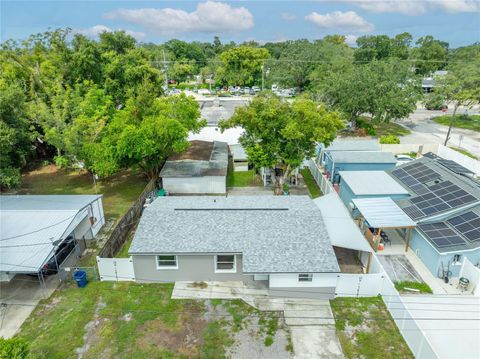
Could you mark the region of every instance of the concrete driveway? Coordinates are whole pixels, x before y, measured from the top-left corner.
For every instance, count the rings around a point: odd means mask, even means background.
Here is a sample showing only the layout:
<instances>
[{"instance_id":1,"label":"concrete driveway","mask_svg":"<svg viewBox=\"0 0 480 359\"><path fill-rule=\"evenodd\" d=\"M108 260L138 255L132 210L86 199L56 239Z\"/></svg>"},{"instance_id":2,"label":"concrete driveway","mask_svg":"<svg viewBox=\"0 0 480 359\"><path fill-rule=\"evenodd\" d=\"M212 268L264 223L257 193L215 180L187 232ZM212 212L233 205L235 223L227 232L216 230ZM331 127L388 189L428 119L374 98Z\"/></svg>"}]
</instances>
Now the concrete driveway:
<instances>
[{"instance_id":1,"label":"concrete driveway","mask_svg":"<svg viewBox=\"0 0 480 359\"><path fill-rule=\"evenodd\" d=\"M430 111L422 109L418 109L407 119L399 120L398 123L403 126L408 128L412 133L406 136L402 136L401 142L407 144L437 144L435 143L443 144L445 140L448 130L448 126L444 126L436 123L430 119L444 114L440 111ZM476 156L480 156L480 133L466 129L452 128L450 139L447 145L451 146L464 148ZM478 110L470 110L468 114L478 114ZM446 114L452 114L451 109ZM459 113L463 113L463 109Z\"/></svg>"},{"instance_id":2,"label":"concrete driveway","mask_svg":"<svg viewBox=\"0 0 480 359\"><path fill-rule=\"evenodd\" d=\"M29 316L41 299L48 298L55 290L59 284L58 276L50 276L46 278L46 288L43 288L37 278L24 275L17 275L9 282L0 282L0 303L2 304L0 308L0 337L9 338L13 336L19 329L23 323Z\"/></svg>"}]
</instances>

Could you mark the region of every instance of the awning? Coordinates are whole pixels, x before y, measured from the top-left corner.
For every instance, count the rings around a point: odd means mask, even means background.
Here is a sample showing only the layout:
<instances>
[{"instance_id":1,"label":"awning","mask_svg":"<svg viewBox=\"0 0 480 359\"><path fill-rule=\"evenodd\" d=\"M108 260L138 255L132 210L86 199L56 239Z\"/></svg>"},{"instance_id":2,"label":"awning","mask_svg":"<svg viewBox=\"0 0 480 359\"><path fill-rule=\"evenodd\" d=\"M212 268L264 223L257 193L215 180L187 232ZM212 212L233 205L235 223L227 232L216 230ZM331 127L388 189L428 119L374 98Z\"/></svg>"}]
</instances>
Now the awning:
<instances>
[{"instance_id":1,"label":"awning","mask_svg":"<svg viewBox=\"0 0 480 359\"><path fill-rule=\"evenodd\" d=\"M381 197L377 198L362 198L352 199L354 204L361 214L371 227L384 229L391 228L396 228L415 227L416 223L389 197Z\"/></svg>"},{"instance_id":2,"label":"awning","mask_svg":"<svg viewBox=\"0 0 480 359\"><path fill-rule=\"evenodd\" d=\"M336 193L331 193L313 200L320 210L332 245L338 247L368 252L373 252L371 247L355 223L341 200Z\"/></svg>"}]
</instances>

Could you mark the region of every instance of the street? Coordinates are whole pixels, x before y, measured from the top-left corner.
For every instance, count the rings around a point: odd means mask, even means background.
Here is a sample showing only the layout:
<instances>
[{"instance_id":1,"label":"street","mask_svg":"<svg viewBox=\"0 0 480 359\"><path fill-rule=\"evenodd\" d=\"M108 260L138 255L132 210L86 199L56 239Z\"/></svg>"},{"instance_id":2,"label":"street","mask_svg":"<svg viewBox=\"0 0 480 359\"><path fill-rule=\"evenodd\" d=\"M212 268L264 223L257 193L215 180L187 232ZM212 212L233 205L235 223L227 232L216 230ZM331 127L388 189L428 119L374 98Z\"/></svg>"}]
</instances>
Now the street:
<instances>
[{"instance_id":1,"label":"street","mask_svg":"<svg viewBox=\"0 0 480 359\"><path fill-rule=\"evenodd\" d=\"M438 143L443 144L445 140L448 130L448 126L444 126L436 123L429 119L434 117L443 115L442 111L430 111L422 109L418 109L407 119L399 120L397 123L408 128L413 133L401 137L401 143L410 144L425 144ZM466 129L452 128L448 145L450 146L463 148L473 154L480 157L480 133ZM469 111L469 114L478 114L478 110L474 111ZM451 114L453 110L448 110L446 114Z\"/></svg>"}]
</instances>

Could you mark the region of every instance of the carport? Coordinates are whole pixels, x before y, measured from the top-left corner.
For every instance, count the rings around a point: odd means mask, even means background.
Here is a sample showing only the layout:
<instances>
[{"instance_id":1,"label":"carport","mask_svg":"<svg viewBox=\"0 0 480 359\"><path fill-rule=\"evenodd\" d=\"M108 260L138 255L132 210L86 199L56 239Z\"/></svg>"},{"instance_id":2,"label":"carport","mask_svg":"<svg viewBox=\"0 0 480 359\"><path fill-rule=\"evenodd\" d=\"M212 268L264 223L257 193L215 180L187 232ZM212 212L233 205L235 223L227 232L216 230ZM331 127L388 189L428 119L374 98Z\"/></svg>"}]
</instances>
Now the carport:
<instances>
[{"instance_id":1,"label":"carport","mask_svg":"<svg viewBox=\"0 0 480 359\"><path fill-rule=\"evenodd\" d=\"M416 223L389 197L381 197L377 198L362 198L352 199L356 210L359 212L360 228L365 224L367 228L365 232L367 238L376 252L380 243L382 230L395 230L400 229L404 230L405 252L408 250L412 229L416 227ZM373 228L378 229L377 234L372 233L368 228Z\"/></svg>"},{"instance_id":2,"label":"carport","mask_svg":"<svg viewBox=\"0 0 480 359\"><path fill-rule=\"evenodd\" d=\"M360 260L364 263L368 274L370 269L371 258L373 250L359 229L355 224L343 203L336 193L331 193L312 200L318 207L322 213L322 217L327 231L329 235L332 246L344 249L348 251L357 253ZM341 251L335 251L338 259L338 255L343 252Z\"/></svg>"}]
</instances>

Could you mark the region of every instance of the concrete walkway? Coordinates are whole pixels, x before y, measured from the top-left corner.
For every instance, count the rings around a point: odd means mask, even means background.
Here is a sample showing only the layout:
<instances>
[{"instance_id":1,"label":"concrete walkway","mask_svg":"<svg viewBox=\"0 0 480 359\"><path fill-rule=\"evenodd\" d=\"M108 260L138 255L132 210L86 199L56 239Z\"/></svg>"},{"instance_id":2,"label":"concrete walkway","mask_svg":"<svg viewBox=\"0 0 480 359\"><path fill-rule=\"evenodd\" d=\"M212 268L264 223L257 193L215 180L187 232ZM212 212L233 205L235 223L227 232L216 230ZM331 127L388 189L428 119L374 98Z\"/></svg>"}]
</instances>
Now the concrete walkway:
<instances>
[{"instance_id":1,"label":"concrete walkway","mask_svg":"<svg viewBox=\"0 0 480 359\"><path fill-rule=\"evenodd\" d=\"M262 311L284 311L285 323L289 326L294 350L294 357L299 359L322 358L344 358L335 329L335 323L329 302L325 300L318 300L294 298L279 298L269 297L267 289L249 286L242 282L204 282L200 283L186 282L176 282L171 297L175 299L241 299L250 305Z\"/></svg>"}]
</instances>

